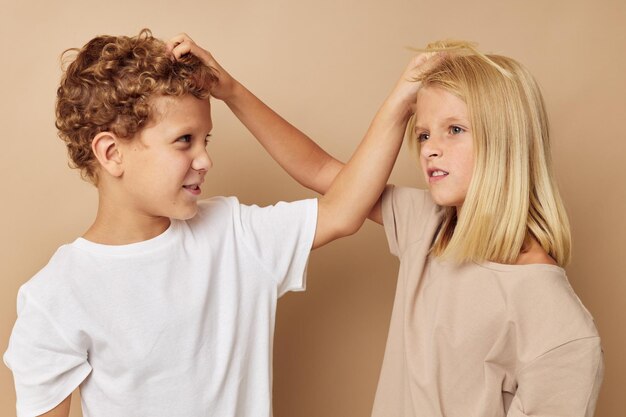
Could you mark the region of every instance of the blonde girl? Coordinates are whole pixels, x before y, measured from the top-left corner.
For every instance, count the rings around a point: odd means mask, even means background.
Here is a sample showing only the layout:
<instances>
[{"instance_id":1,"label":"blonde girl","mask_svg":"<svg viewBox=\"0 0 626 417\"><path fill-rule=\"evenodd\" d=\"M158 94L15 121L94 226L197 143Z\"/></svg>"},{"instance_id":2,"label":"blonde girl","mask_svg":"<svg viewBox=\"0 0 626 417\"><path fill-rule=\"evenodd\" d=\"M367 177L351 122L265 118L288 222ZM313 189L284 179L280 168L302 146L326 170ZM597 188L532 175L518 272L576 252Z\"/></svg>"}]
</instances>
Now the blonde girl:
<instances>
[{"instance_id":1,"label":"blonde girl","mask_svg":"<svg viewBox=\"0 0 626 417\"><path fill-rule=\"evenodd\" d=\"M388 186L382 197L383 223L392 253L400 257L400 272L387 346L373 411L374 416L593 416L603 373L602 350L593 319L570 287L563 267L569 262L571 242L568 220L555 182L551 163L548 123L545 107L538 85L528 70L511 58L493 55L485 56L465 43L436 43L430 49L447 50L447 57L421 76L414 117L410 124L410 132L416 138L419 160L430 191Z\"/></svg>"}]
</instances>

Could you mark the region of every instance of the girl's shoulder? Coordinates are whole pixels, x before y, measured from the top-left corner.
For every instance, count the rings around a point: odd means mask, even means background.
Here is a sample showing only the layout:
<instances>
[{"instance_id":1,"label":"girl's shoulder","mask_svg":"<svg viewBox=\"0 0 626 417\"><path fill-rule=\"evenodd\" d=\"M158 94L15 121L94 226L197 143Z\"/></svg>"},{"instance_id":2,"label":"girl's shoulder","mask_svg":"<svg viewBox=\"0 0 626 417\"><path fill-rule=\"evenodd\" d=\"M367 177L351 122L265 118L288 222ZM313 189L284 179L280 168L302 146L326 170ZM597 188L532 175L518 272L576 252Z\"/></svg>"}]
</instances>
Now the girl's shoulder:
<instances>
[{"instance_id":1,"label":"girl's shoulder","mask_svg":"<svg viewBox=\"0 0 626 417\"><path fill-rule=\"evenodd\" d=\"M398 186L390 184L385 189L383 195L383 201L387 200L390 204L399 205L416 205L419 207L425 206L428 208L435 206L429 191L424 189L402 186Z\"/></svg>"},{"instance_id":2,"label":"girl's shoulder","mask_svg":"<svg viewBox=\"0 0 626 417\"><path fill-rule=\"evenodd\" d=\"M428 191L416 188L388 185L382 196L382 205L383 223L392 253L397 256L401 255L407 247L424 240L430 241L440 222L441 208L434 203Z\"/></svg>"},{"instance_id":3,"label":"girl's shoulder","mask_svg":"<svg viewBox=\"0 0 626 417\"><path fill-rule=\"evenodd\" d=\"M578 339L598 337L598 332L591 314L581 301L570 284L565 270L559 266L549 263L532 263L515 265L484 262L473 266L476 276L496 286L502 308L502 320L510 326L515 335L519 352L523 352L526 358L534 358L554 348Z\"/></svg>"}]
</instances>

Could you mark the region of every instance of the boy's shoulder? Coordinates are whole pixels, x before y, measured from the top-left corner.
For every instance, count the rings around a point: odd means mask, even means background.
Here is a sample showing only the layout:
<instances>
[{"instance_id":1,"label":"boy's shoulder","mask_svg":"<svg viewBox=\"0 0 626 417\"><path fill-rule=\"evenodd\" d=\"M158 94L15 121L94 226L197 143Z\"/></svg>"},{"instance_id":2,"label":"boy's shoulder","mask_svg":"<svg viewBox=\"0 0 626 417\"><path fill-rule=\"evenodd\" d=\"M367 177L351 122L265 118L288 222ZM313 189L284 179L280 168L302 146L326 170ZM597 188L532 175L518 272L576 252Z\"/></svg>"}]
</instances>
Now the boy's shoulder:
<instances>
[{"instance_id":1,"label":"boy's shoulder","mask_svg":"<svg viewBox=\"0 0 626 417\"><path fill-rule=\"evenodd\" d=\"M290 217L300 217L304 215L303 219L308 221L310 217L316 217L317 211L317 200L313 198L289 202L281 201L268 205L262 206L255 204L244 204L235 196L216 196L198 201L198 212L194 217L186 222L192 227L198 223L209 224L216 222L223 222L227 216L238 225L252 218L257 220L252 223L262 222L279 223Z\"/></svg>"},{"instance_id":2,"label":"boy's shoulder","mask_svg":"<svg viewBox=\"0 0 626 417\"><path fill-rule=\"evenodd\" d=\"M198 210L195 216L188 220L184 221L191 229L199 227L207 227L213 229L231 222L237 215L240 210L241 203L237 197L231 196L214 196L198 201Z\"/></svg>"},{"instance_id":3,"label":"boy's shoulder","mask_svg":"<svg viewBox=\"0 0 626 417\"><path fill-rule=\"evenodd\" d=\"M98 253L90 250L90 243L79 237L73 241L63 244L56 249L46 264L21 286L20 291L26 293L44 293L58 287L71 280L77 275L85 273L84 268L85 264L92 262ZM232 212L238 209L240 203L236 197L215 196L198 202L198 215L190 220L194 221L211 219L222 220L228 216L232 216Z\"/></svg>"},{"instance_id":4,"label":"boy's shoulder","mask_svg":"<svg viewBox=\"0 0 626 417\"><path fill-rule=\"evenodd\" d=\"M80 255L74 246L75 241L61 246L56 250L47 263L26 282L20 288L18 294L18 310L19 308L20 300L26 297L36 300L45 304L46 300L63 299L59 294L63 294L68 288L68 282L72 279L70 275L75 275L80 270L80 266L73 267L76 259L80 259Z\"/></svg>"},{"instance_id":5,"label":"boy's shoulder","mask_svg":"<svg viewBox=\"0 0 626 417\"><path fill-rule=\"evenodd\" d=\"M252 235L280 235L281 228L292 228L297 223L314 223L315 207L311 200L303 200L290 203L280 202L274 205L263 207L242 204L237 197L216 196L198 201L198 213L189 220L174 220L174 226L161 236L149 241L119 247L94 244L82 238L60 246L51 257L47 264L42 268L19 289L22 296L29 295L41 300L63 299L64 294L71 295L76 292L76 288L84 288L94 281L89 277L102 275L102 271L109 271L113 265L120 268L124 268L145 258L148 259L152 249L177 246L180 239L191 234L196 242L215 241L223 241L226 236L231 236L235 239L246 239Z\"/></svg>"},{"instance_id":6,"label":"boy's shoulder","mask_svg":"<svg viewBox=\"0 0 626 417\"><path fill-rule=\"evenodd\" d=\"M198 215L205 216L212 214L216 215L220 214L224 214L236 210L241 203L240 203L238 198L234 196L213 196L208 198L198 201ZM196 216L190 220L193 220Z\"/></svg>"}]
</instances>

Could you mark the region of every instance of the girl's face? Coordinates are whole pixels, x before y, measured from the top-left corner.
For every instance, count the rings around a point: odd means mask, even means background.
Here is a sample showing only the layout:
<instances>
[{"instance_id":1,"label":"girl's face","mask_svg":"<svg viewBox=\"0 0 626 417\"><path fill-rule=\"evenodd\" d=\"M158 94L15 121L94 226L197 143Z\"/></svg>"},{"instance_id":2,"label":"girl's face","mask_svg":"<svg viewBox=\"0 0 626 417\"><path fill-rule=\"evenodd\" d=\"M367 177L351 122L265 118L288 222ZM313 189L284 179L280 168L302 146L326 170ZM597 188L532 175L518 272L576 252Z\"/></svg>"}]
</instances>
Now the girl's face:
<instances>
[{"instance_id":1,"label":"girl's face","mask_svg":"<svg viewBox=\"0 0 626 417\"><path fill-rule=\"evenodd\" d=\"M459 210L465 199L471 181L474 163L473 140L467 106L463 100L442 88L435 86L427 86L420 89L417 95L415 132L420 145L420 160L422 169L435 203L441 206L454 206Z\"/></svg>"}]
</instances>

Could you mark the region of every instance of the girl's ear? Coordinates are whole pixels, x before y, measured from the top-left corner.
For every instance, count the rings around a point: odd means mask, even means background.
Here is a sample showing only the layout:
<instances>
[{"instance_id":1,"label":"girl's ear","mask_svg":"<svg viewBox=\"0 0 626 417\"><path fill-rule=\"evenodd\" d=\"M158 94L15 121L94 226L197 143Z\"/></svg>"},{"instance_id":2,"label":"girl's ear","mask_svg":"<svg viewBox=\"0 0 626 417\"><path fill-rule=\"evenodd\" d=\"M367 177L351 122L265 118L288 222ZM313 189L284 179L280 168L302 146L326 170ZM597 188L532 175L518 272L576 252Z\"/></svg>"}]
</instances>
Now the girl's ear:
<instances>
[{"instance_id":1,"label":"girl's ear","mask_svg":"<svg viewBox=\"0 0 626 417\"><path fill-rule=\"evenodd\" d=\"M112 176L119 177L123 174L122 156L119 144L119 139L114 133L108 132L100 132L92 139L92 150L101 167Z\"/></svg>"}]
</instances>

